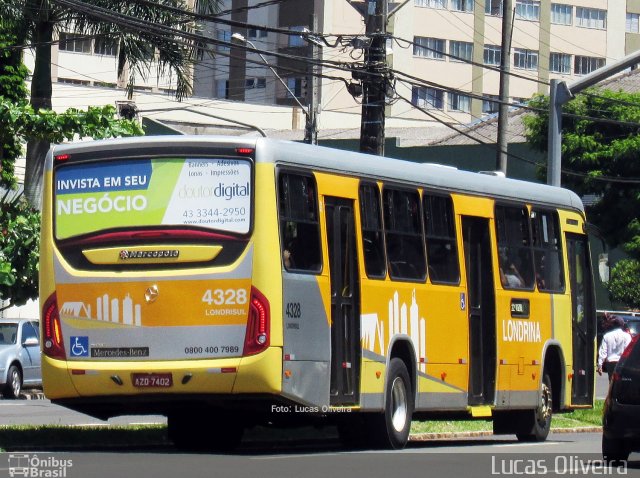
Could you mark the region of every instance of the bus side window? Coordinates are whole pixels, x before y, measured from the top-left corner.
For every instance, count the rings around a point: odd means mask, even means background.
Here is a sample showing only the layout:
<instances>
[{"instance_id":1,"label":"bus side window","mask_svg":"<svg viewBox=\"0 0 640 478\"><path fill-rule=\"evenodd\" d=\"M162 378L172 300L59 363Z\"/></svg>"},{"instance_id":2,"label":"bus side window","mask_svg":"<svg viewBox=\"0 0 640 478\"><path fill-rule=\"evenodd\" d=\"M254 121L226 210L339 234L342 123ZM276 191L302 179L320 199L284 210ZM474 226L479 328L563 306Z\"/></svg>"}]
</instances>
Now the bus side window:
<instances>
[{"instance_id":1,"label":"bus side window","mask_svg":"<svg viewBox=\"0 0 640 478\"><path fill-rule=\"evenodd\" d=\"M560 235L558 215L556 211L534 209L531 213L531 219L533 239L534 257L536 280L536 284L539 290L553 292L564 292L564 270L562 262L561 235Z\"/></svg>"},{"instance_id":2,"label":"bus side window","mask_svg":"<svg viewBox=\"0 0 640 478\"><path fill-rule=\"evenodd\" d=\"M500 272L502 286L508 289L534 289L534 276L529 219L529 215L526 207L496 205L495 212Z\"/></svg>"},{"instance_id":3,"label":"bus side window","mask_svg":"<svg viewBox=\"0 0 640 478\"><path fill-rule=\"evenodd\" d=\"M456 242L455 219L453 208L453 202L450 196L441 196L424 193L423 198L423 206L425 222L425 232L427 248L427 260L429 267L429 275L432 283L459 283L460 276Z\"/></svg>"},{"instance_id":4,"label":"bus side window","mask_svg":"<svg viewBox=\"0 0 640 478\"><path fill-rule=\"evenodd\" d=\"M362 183L359 194L361 225L365 268L368 278L384 278L386 275L386 267L383 232L379 189L377 184L373 183Z\"/></svg>"},{"instance_id":5,"label":"bus side window","mask_svg":"<svg viewBox=\"0 0 640 478\"><path fill-rule=\"evenodd\" d=\"M317 192L314 179L311 175L306 175L295 173L281 173L279 176L278 191L282 263L287 270L309 272L319 272L321 268L321 255Z\"/></svg>"},{"instance_id":6,"label":"bus side window","mask_svg":"<svg viewBox=\"0 0 640 478\"><path fill-rule=\"evenodd\" d=\"M418 190L405 190L384 188L383 195L385 236L390 275L392 279L423 281L426 277L426 261L422 226L420 200Z\"/></svg>"}]
</instances>

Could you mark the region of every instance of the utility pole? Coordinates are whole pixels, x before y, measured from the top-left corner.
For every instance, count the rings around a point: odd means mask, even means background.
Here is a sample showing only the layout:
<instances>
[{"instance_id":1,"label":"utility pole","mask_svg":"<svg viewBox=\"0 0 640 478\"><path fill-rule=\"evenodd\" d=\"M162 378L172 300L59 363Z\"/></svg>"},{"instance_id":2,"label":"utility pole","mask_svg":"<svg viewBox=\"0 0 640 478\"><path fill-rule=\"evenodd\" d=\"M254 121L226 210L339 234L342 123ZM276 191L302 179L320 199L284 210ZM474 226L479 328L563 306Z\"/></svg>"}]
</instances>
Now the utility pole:
<instances>
[{"instance_id":1,"label":"utility pole","mask_svg":"<svg viewBox=\"0 0 640 478\"><path fill-rule=\"evenodd\" d=\"M321 51L320 45L318 41L308 40L311 53L312 63L310 69L310 77L308 81L307 100L307 112L305 126L305 143L318 144L317 134L318 136L317 121L319 98L319 75L317 70ZM310 15L310 20L309 24L313 33L318 31L318 21L315 13Z\"/></svg>"},{"instance_id":2,"label":"utility pole","mask_svg":"<svg viewBox=\"0 0 640 478\"><path fill-rule=\"evenodd\" d=\"M385 115L387 76L386 49L386 29L388 13L388 5L387 0L371 0L367 2L366 23L366 35L370 42L365 52L364 62L362 116L361 125L360 151L371 154L384 156L385 126Z\"/></svg>"},{"instance_id":3,"label":"utility pole","mask_svg":"<svg viewBox=\"0 0 640 478\"><path fill-rule=\"evenodd\" d=\"M508 141L507 134L508 130L509 100L509 83L511 42L513 26L513 17L512 0L503 0L502 5L502 40L499 89L499 101L500 99L498 121L497 144L496 171L500 171L506 175L507 171L507 159Z\"/></svg>"},{"instance_id":4,"label":"utility pole","mask_svg":"<svg viewBox=\"0 0 640 478\"><path fill-rule=\"evenodd\" d=\"M615 62L597 70L568 85L562 80L551 80L550 91L548 137L548 160L547 183L553 186L561 187L561 152L562 130L562 105L573 99L575 95L605 79L628 68L640 63L640 51L636 51Z\"/></svg>"},{"instance_id":5,"label":"utility pole","mask_svg":"<svg viewBox=\"0 0 640 478\"><path fill-rule=\"evenodd\" d=\"M388 0L345 0L364 17L366 26L366 34L368 41L365 51L364 64L362 69L354 70L353 77L361 81L363 94L361 128L360 152L384 156L386 94L391 82L386 56L387 26L389 20L396 12L411 0L404 0L400 3L392 2Z\"/></svg>"}]
</instances>

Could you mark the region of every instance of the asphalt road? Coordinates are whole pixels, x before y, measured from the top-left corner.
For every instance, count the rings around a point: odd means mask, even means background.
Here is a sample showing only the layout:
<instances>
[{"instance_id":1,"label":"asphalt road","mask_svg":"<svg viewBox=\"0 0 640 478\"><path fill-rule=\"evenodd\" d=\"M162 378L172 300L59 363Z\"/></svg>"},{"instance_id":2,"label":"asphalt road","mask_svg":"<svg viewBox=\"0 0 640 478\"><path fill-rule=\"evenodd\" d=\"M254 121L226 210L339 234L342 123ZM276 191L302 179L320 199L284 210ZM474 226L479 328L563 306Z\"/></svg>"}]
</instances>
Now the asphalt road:
<instances>
[{"instance_id":1,"label":"asphalt road","mask_svg":"<svg viewBox=\"0 0 640 478\"><path fill-rule=\"evenodd\" d=\"M489 437L461 440L443 440L415 443L400 451L374 451L346 452L335 442L320 442L302 447L290 444L246 445L235 454L183 454L169 448L142 451L118 450L103 452L92 450L70 453L29 453L0 455L0 475L18 464L29 463L39 470L65 469L64 477L72 478L81 477L112 478L116 476L143 478L175 477L179 476L217 478L233 477L322 478L343 476L369 478L422 477L487 477L521 475L568 476L640 476L640 455L632 455L629 469L615 467L603 468L599 453L601 435L593 433L576 434L552 434L547 442L538 444L522 444L511 438Z\"/></svg>"},{"instance_id":2,"label":"asphalt road","mask_svg":"<svg viewBox=\"0 0 640 478\"><path fill-rule=\"evenodd\" d=\"M0 426L11 425L98 425L103 424L122 425L139 424L166 423L166 418L162 416L129 416L117 417L104 421L52 404L48 399L34 399L32 400L0 400Z\"/></svg>"}]
</instances>

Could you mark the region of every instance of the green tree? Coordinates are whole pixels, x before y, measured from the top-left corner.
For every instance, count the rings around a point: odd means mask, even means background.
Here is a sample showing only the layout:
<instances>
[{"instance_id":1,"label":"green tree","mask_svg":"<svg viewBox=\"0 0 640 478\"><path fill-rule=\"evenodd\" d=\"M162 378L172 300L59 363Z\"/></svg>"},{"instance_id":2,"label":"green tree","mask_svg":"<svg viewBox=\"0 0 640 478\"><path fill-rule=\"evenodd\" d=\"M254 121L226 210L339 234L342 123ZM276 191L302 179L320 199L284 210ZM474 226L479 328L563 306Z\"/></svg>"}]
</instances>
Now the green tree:
<instances>
[{"instance_id":1,"label":"green tree","mask_svg":"<svg viewBox=\"0 0 640 478\"><path fill-rule=\"evenodd\" d=\"M3 170L0 179L0 300L10 301L7 306L24 304L28 299L37 297L40 216L37 210L29 205L24 196L15 192L16 180L14 173L14 163L21 153L21 146L28 138L40 138L57 143L77 136L99 138L138 135L143 134L140 126L134 121L118 120L114 106L92 107L86 111L70 110L60 114L47 110L34 111L28 103L25 82L27 71L20 59L20 50L11 47L15 44L15 36L5 29L12 26L0 20L0 166Z\"/></svg>"},{"instance_id":2,"label":"green tree","mask_svg":"<svg viewBox=\"0 0 640 478\"><path fill-rule=\"evenodd\" d=\"M624 304L628 307L634 309L640 308L640 274L640 261L632 259L624 259L617 262L610 272L610 278L607 287L612 299L616 301Z\"/></svg>"},{"instance_id":3,"label":"green tree","mask_svg":"<svg viewBox=\"0 0 640 478\"><path fill-rule=\"evenodd\" d=\"M52 86L51 73L51 45L55 38L55 34L62 31L71 32L107 41L115 41L118 45L117 69L120 77L128 67L130 73L130 89L138 76L146 77L153 66L159 73L175 75L177 86L176 95L178 99L190 93L190 75L197 48L178 33L194 31L195 23L189 15L178 15L175 9L205 13L216 13L222 4L222 0L136 0L123 2L119 0L5 0L7 16L13 19L19 33L18 40L22 43L32 42L35 46L35 64L32 78L31 101L34 111L51 109ZM33 205L39 201L44 156L49 147L48 140L41 138L33 138L28 143L25 179L25 193ZM174 28L172 34L166 27Z\"/></svg>"},{"instance_id":4,"label":"green tree","mask_svg":"<svg viewBox=\"0 0 640 478\"><path fill-rule=\"evenodd\" d=\"M37 298L38 278L38 267L39 251L38 244L40 228L40 215L38 211L30 206L23 195L17 195L11 200L6 200L11 192L7 191L4 196L0 198L0 222L2 226L0 230L0 299L10 301L2 310L12 305L22 305L29 299Z\"/></svg>"},{"instance_id":5,"label":"green tree","mask_svg":"<svg viewBox=\"0 0 640 478\"><path fill-rule=\"evenodd\" d=\"M640 94L591 89L564 105L563 110L562 141L562 184L581 195L594 193L598 198L598 202L587 210L589 220L601 230L610 247L621 247L632 257L633 267L627 263L620 266L618 279L613 271L609 289L613 300L630 305L629 298L618 285L633 278L629 285L640 283L640 231L640 153ZM548 97L538 96L529 103L538 112L525 118L526 137L533 148L547 153Z\"/></svg>"}]
</instances>

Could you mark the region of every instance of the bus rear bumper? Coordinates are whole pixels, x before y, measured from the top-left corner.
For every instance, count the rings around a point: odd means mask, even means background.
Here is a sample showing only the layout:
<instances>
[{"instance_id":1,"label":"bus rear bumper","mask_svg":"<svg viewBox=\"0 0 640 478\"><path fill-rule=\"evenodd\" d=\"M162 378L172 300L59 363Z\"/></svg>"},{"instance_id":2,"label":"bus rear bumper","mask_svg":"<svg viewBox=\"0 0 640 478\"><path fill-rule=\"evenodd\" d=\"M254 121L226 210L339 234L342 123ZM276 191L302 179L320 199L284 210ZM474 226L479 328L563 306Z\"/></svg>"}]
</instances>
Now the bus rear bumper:
<instances>
[{"instance_id":1,"label":"bus rear bumper","mask_svg":"<svg viewBox=\"0 0 640 478\"><path fill-rule=\"evenodd\" d=\"M131 362L65 361L52 359L43 355L42 365L44 389L45 395L52 400L70 399L84 397L152 396L156 395L176 398L176 395L219 395L254 394L280 394L282 383L282 349L278 347L271 347L260 354L246 357L204 360ZM147 376L148 380L139 380Z\"/></svg>"}]
</instances>

